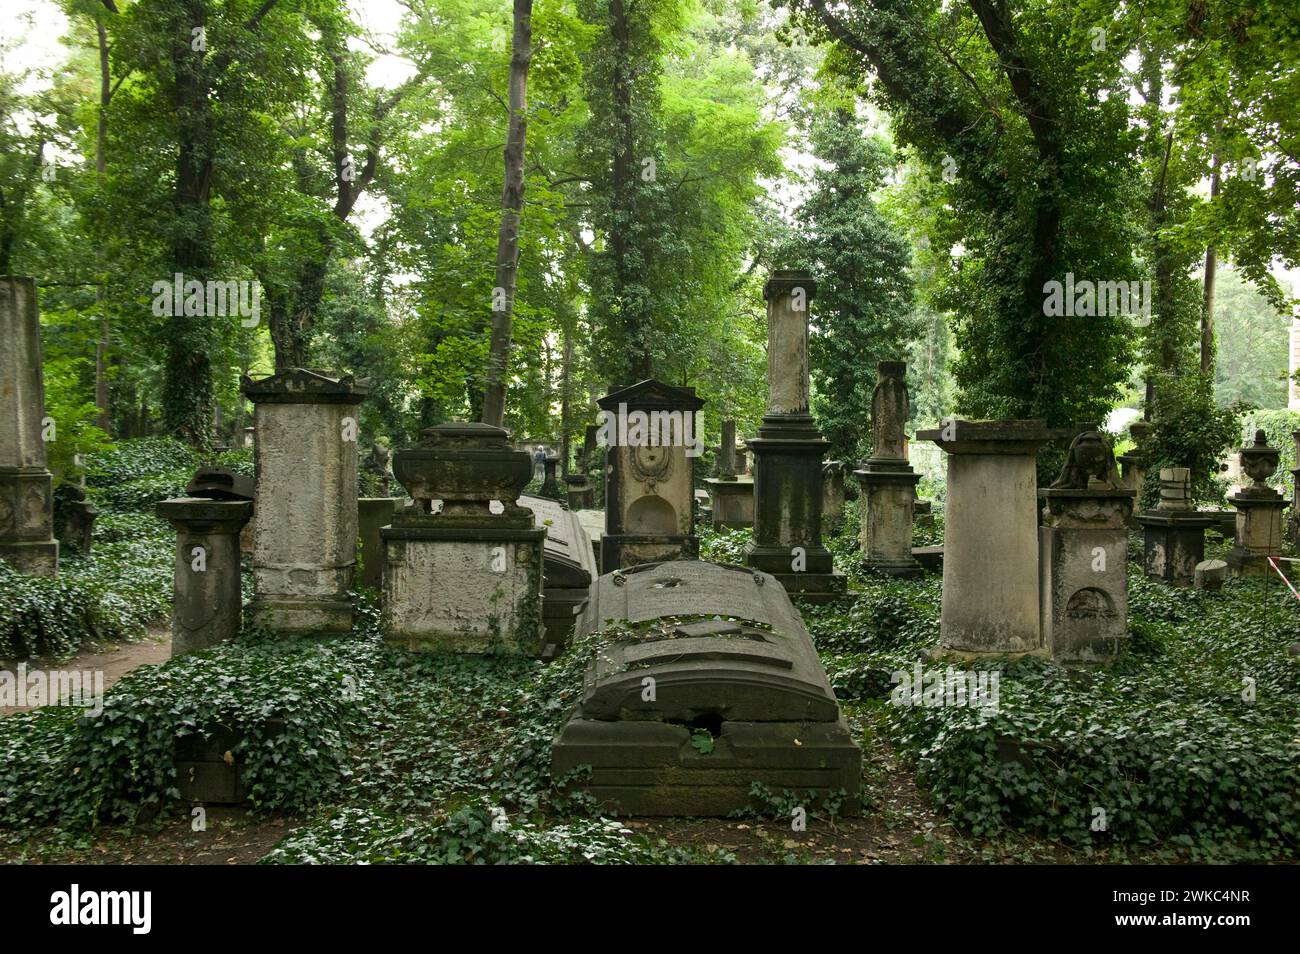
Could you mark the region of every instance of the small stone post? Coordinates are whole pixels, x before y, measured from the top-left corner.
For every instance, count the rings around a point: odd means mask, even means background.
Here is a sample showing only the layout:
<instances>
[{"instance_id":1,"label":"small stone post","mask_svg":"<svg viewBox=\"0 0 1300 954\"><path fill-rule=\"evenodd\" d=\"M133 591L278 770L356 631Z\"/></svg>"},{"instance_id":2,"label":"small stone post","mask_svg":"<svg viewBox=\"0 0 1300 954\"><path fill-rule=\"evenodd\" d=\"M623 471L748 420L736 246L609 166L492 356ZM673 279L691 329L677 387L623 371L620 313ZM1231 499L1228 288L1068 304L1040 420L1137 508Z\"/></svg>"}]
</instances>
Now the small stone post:
<instances>
[{"instance_id":1,"label":"small stone post","mask_svg":"<svg viewBox=\"0 0 1300 954\"><path fill-rule=\"evenodd\" d=\"M543 459L544 478L539 492L540 496L558 501L564 498L559 488L557 480L557 470L559 462L559 457L548 453Z\"/></svg>"},{"instance_id":2,"label":"small stone post","mask_svg":"<svg viewBox=\"0 0 1300 954\"><path fill-rule=\"evenodd\" d=\"M831 554L822 544L822 462L828 443L821 437L809 411L808 310L817 286L809 273L780 269L763 286L768 308L768 405L757 437L747 443L754 456L754 538L747 549L746 564L775 576L791 596L813 602L829 602L846 595L846 577L834 570Z\"/></svg>"},{"instance_id":3,"label":"small stone post","mask_svg":"<svg viewBox=\"0 0 1300 954\"><path fill-rule=\"evenodd\" d=\"M938 428L919 432L918 439L933 441L948 454L940 650L977 654L1021 654L1042 652L1039 581L1036 452L1056 435L1039 420L977 421L945 419Z\"/></svg>"},{"instance_id":4,"label":"small stone post","mask_svg":"<svg viewBox=\"0 0 1300 954\"><path fill-rule=\"evenodd\" d=\"M1243 472L1252 479L1252 485L1227 498L1237 510L1235 545L1228 555L1228 565L1238 576L1264 576L1273 574L1268 557L1280 555L1282 536L1282 510L1288 505L1281 493L1267 485L1267 481L1277 470L1281 452L1267 445L1264 430L1256 431L1254 444L1240 449Z\"/></svg>"},{"instance_id":5,"label":"small stone post","mask_svg":"<svg viewBox=\"0 0 1300 954\"><path fill-rule=\"evenodd\" d=\"M156 512L177 530L171 657L213 646L237 634L241 624L241 589L239 533L253 512L252 502L187 497L165 500L156 504Z\"/></svg>"},{"instance_id":6,"label":"small stone post","mask_svg":"<svg viewBox=\"0 0 1300 954\"><path fill-rule=\"evenodd\" d=\"M290 632L339 632L351 630L353 611L351 596L357 544L358 432L357 407L369 392L366 384L303 369L289 369L257 381L244 377L241 390L256 407L256 514L254 562L255 594L250 606L254 621L269 629Z\"/></svg>"},{"instance_id":7,"label":"small stone post","mask_svg":"<svg viewBox=\"0 0 1300 954\"><path fill-rule=\"evenodd\" d=\"M1160 469L1160 499L1156 509L1142 512L1136 519L1144 533L1144 571L1148 577L1176 585L1189 585L1194 582L1195 568L1204 558L1204 532L1217 521L1214 516L1200 514L1192 507L1190 471L1187 467Z\"/></svg>"},{"instance_id":8,"label":"small stone post","mask_svg":"<svg viewBox=\"0 0 1300 954\"><path fill-rule=\"evenodd\" d=\"M752 527L754 522L754 483L751 477L737 475L736 458L736 427L734 419L723 420L716 469L716 476L705 480L710 503L710 522L715 529L740 529Z\"/></svg>"},{"instance_id":9,"label":"small stone post","mask_svg":"<svg viewBox=\"0 0 1300 954\"><path fill-rule=\"evenodd\" d=\"M45 415L40 334L36 284L33 278L0 277L0 557L19 571L37 576L55 576L58 568L58 544L53 535L53 498L52 477L47 465L46 440L58 440L57 423Z\"/></svg>"},{"instance_id":10,"label":"small stone post","mask_svg":"<svg viewBox=\"0 0 1300 954\"><path fill-rule=\"evenodd\" d=\"M873 452L863 468L854 472L862 489L863 504L860 548L867 568L894 576L909 577L920 575L921 567L912 554L912 528L919 475L914 473L907 459L905 427L909 414L909 402L905 382L906 362L878 362L878 381L873 393L872 412Z\"/></svg>"}]
</instances>

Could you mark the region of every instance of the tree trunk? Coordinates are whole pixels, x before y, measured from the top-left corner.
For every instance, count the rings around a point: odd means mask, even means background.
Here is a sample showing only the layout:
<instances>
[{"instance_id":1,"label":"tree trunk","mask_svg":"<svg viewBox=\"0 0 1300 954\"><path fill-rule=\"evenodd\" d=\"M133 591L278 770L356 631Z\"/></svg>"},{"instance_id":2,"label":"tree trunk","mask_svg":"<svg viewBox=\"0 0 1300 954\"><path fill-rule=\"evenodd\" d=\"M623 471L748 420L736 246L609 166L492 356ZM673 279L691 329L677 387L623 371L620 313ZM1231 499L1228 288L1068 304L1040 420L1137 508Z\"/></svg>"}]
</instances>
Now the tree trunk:
<instances>
[{"instance_id":1,"label":"tree trunk","mask_svg":"<svg viewBox=\"0 0 1300 954\"><path fill-rule=\"evenodd\" d=\"M531 22L532 0L513 0L514 20L508 94L509 117L504 156L504 180L501 223L499 231L487 374L482 415L482 422L499 427L503 426L512 330L512 311L517 282L519 251L519 226L524 194L524 163L527 121L526 116L527 77L531 58Z\"/></svg>"},{"instance_id":2,"label":"tree trunk","mask_svg":"<svg viewBox=\"0 0 1300 954\"><path fill-rule=\"evenodd\" d=\"M96 344L95 365L95 404L98 412L96 422L98 427L107 434L111 431L110 398L107 375L108 354L111 342L111 329L104 303L103 284L97 284L95 291L96 307L99 317L98 339ZM102 180L106 170L107 109L112 95L109 54L107 35L102 16L97 14L95 18L100 66L100 101L97 120L95 163L96 171ZM97 275L104 275L102 243L96 249Z\"/></svg>"},{"instance_id":3,"label":"tree trunk","mask_svg":"<svg viewBox=\"0 0 1300 954\"><path fill-rule=\"evenodd\" d=\"M1200 370L1202 374L1211 374L1214 366L1214 306L1217 260L1217 250L1215 244L1209 243L1206 249L1204 273L1204 299L1200 332ZM1216 142L1212 160L1212 171L1210 189L1210 201L1214 201L1220 193L1221 175L1221 159ZM1216 122L1216 134L1222 129L1221 123Z\"/></svg>"}]
</instances>

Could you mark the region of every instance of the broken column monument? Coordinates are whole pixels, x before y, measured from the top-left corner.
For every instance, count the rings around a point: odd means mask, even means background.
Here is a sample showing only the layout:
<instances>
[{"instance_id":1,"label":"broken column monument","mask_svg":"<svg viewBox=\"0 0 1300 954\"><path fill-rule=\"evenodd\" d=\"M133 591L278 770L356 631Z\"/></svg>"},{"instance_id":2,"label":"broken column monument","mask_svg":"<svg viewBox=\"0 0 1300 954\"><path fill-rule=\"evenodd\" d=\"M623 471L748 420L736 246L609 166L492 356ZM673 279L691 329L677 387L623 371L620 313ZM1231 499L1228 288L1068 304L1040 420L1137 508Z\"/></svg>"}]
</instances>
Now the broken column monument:
<instances>
[{"instance_id":1,"label":"broken column monument","mask_svg":"<svg viewBox=\"0 0 1300 954\"><path fill-rule=\"evenodd\" d=\"M917 439L933 441L948 454L940 653L1010 655L1042 652L1038 560L1037 451L1057 435L1040 420L968 421L949 418L937 428L918 432Z\"/></svg>"},{"instance_id":2,"label":"broken column monument","mask_svg":"<svg viewBox=\"0 0 1300 954\"><path fill-rule=\"evenodd\" d=\"M1118 657L1127 639L1127 520L1138 492L1122 485L1110 445L1098 431L1088 431L1074 437L1061 474L1051 486L1038 491L1043 507L1039 537L1042 640L1053 659L1065 662L1105 662Z\"/></svg>"},{"instance_id":3,"label":"broken column monument","mask_svg":"<svg viewBox=\"0 0 1300 954\"><path fill-rule=\"evenodd\" d=\"M601 567L604 572L636 564L697 557L699 544L694 532L694 465L701 443L695 414L705 405L692 388L674 387L651 379L610 393L599 400L607 446L605 528L601 543Z\"/></svg>"},{"instance_id":4,"label":"broken column monument","mask_svg":"<svg viewBox=\"0 0 1300 954\"><path fill-rule=\"evenodd\" d=\"M704 481L708 489L711 525L716 529L745 529L753 526L754 516L754 486L752 477L738 475L735 456L736 436L735 420L722 421L722 433L719 447L715 476Z\"/></svg>"},{"instance_id":5,"label":"broken column monument","mask_svg":"<svg viewBox=\"0 0 1300 954\"><path fill-rule=\"evenodd\" d=\"M822 462L828 443L821 436L809 411L808 308L817 288L813 278L805 272L778 269L763 287L768 307L768 403L757 437L747 443L754 456L754 537L746 551L746 564L776 577L792 596L815 602L830 602L846 595L846 578L834 569L831 553L822 544Z\"/></svg>"},{"instance_id":6,"label":"broken column monument","mask_svg":"<svg viewBox=\"0 0 1300 954\"><path fill-rule=\"evenodd\" d=\"M243 377L242 392L255 405L256 523L254 534L254 596L249 607L254 622L268 629L287 632L339 632L351 630L353 613L351 594L356 559L358 478L357 407L369 392L366 384L305 369L289 369L259 380Z\"/></svg>"},{"instance_id":7,"label":"broken column monument","mask_svg":"<svg viewBox=\"0 0 1300 954\"><path fill-rule=\"evenodd\" d=\"M38 576L53 576L57 574L59 546L53 535L53 479L48 467L46 439L57 439L57 424L45 415L39 316L34 278L0 277L0 557L19 571Z\"/></svg>"},{"instance_id":8,"label":"broken column monument","mask_svg":"<svg viewBox=\"0 0 1300 954\"><path fill-rule=\"evenodd\" d=\"M695 561L677 561L612 572L597 579L577 628L580 637L613 625L632 634L600 649L589 665L580 703L552 745L552 777L559 783L583 766L591 770L566 783L590 793L604 810L635 815L723 815L760 805L754 786L816 798L841 799L840 810L852 814L859 810L862 756L844 720L808 632L785 591L768 573Z\"/></svg>"},{"instance_id":9,"label":"broken column monument","mask_svg":"<svg viewBox=\"0 0 1300 954\"><path fill-rule=\"evenodd\" d=\"M1204 533L1216 521L1215 517L1202 514L1194 509L1191 497L1190 469L1184 467L1163 468L1159 471L1160 499L1156 509L1143 511L1136 519L1144 533L1144 572L1148 577L1177 585L1189 585L1194 582L1195 568L1204 558Z\"/></svg>"},{"instance_id":10,"label":"broken column monument","mask_svg":"<svg viewBox=\"0 0 1300 954\"><path fill-rule=\"evenodd\" d=\"M1255 433L1254 443L1240 449L1242 471L1252 479L1252 484L1227 498L1237 510L1235 544L1228 555L1227 564L1237 576L1262 576L1274 574L1268 558L1280 556L1282 539L1282 511L1288 505L1285 497L1266 482L1277 471L1280 458L1280 450L1267 446L1264 430Z\"/></svg>"},{"instance_id":11,"label":"broken column monument","mask_svg":"<svg viewBox=\"0 0 1300 954\"><path fill-rule=\"evenodd\" d=\"M909 413L909 401L905 382L906 362L891 361L877 363L878 380L873 392L872 409L873 451L862 468L854 472L862 491L863 503L860 545L864 568L894 576L908 577L921 575L921 567L912 554L912 533L917 484L921 476L913 472L907 457L905 428Z\"/></svg>"},{"instance_id":12,"label":"broken column monument","mask_svg":"<svg viewBox=\"0 0 1300 954\"><path fill-rule=\"evenodd\" d=\"M543 649L542 604L544 528L535 525L532 511L515 503L532 476L533 464L527 452L514 448L503 429L480 423L451 422L424 430L420 445L395 452L394 473L413 501L380 530L386 553L383 581L382 621L385 641L415 651L444 651L476 654L539 655Z\"/></svg>"}]
</instances>

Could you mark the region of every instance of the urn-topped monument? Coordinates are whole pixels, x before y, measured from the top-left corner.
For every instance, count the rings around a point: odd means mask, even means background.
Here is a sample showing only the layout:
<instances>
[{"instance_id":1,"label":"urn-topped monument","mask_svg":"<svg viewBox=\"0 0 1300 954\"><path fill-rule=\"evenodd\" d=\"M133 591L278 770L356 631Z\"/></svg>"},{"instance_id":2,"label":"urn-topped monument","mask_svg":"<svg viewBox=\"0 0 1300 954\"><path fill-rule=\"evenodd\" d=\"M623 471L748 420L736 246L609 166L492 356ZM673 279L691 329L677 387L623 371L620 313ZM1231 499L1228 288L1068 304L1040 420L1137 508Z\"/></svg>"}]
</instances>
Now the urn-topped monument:
<instances>
[{"instance_id":1,"label":"urn-topped monument","mask_svg":"<svg viewBox=\"0 0 1300 954\"><path fill-rule=\"evenodd\" d=\"M453 422L426 429L420 445L395 453L394 473L413 499L380 532L386 554L383 582L383 627L387 641L415 650L444 650L471 653L538 654L542 647L541 586L545 528L535 527L532 511L515 503L533 473L529 455L512 447L507 431L486 424Z\"/></svg>"},{"instance_id":2,"label":"urn-topped monument","mask_svg":"<svg viewBox=\"0 0 1300 954\"><path fill-rule=\"evenodd\" d=\"M1253 443L1239 450L1243 473L1251 478L1252 484L1227 499L1237 509L1235 545L1228 555L1228 565L1240 576L1256 576L1270 574L1269 557L1281 555L1282 511L1287 505L1286 499L1276 490L1268 486L1267 481L1277 470L1280 460L1280 450L1268 446L1264 431L1258 430Z\"/></svg>"}]
</instances>

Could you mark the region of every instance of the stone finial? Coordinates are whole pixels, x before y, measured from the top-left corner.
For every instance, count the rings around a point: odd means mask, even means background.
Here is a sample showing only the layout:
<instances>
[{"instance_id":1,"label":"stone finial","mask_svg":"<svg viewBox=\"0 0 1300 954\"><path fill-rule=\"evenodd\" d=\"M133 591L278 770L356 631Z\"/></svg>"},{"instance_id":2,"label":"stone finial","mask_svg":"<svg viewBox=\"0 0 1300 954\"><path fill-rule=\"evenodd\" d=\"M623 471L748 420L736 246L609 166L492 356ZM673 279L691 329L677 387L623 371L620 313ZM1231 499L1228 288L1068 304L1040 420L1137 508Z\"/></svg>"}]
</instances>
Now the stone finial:
<instances>
[{"instance_id":1,"label":"stone finial","mask_svg":"<svg viewBox=\"0 0 1300 954\"><path fill-rule=\"evenodd\" d=\"M1120 490L1120 481L1113 451L1109 443L1098 431L1088 430L1077 434L1070 445L1061 473L1051 487L1055 489L1068 489L1087 490L1092 480L1097 481L1102 489Z\"/></svg>"},{"instance_id":2,"label":"stone finial","mask_svg":"<svg viewBox=\"0 0 1300 954\"><path fill-rule=\"evenodd\" d=\"M1267 481L1277 470L1280 459L1280 450L1268 446L1264 430L1257 430L1253 444L1239 449L1242 471L1252 479L1252 485L1248 490L1253 493L1271 490L1267 486Z\"/></svg>"}]
</instances>

